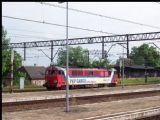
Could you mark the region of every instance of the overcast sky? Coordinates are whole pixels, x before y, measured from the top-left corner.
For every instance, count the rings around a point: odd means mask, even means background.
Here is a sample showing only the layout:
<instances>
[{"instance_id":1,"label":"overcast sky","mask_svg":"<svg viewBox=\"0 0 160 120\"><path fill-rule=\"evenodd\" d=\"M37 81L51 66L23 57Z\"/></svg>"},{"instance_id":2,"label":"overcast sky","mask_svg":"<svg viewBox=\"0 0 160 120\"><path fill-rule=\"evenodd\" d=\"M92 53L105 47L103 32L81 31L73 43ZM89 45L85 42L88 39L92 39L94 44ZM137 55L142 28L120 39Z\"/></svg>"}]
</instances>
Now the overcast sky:
<instances>
[{"instance_id":1,"label":"overcast sky","mask_svg":"<svg viewBox=\"0 0 160 120\"><path fill-rule=\"evenodd\" d=\"M100 16L96 16L69 10L69 26L73 26L107 32L117 34L141 33L144 32L155 32L160 31L160 9L160 4L153 2L69 2L69 8L73 8L85 11L99 14L112 17L128 20L145 24L159 27L159 28L155 28L147 27L142 25L138 25L120 21L106 18ZM65 39L65 28L57 26L36 23L10 19L2 17L2 23L5 28L8 32L8 35L11 39L11 43L18 42L26 42L48 40L53 39ZM39 3L31 2L2 2L2 15L22 18L48 22L53 23L65 25L66 23L66 13L65 9L44 5ZM36 50L40 48L33 48L31 49L27 49L27 57L31 57L24 62L24 65L31 65L35 64L43 66L47 66L50 64L50 60L40 51ZM110 34L73 29L69 28L69 38L85 37L100 36L108 35ZM123 47L116 45L111 49L109 59L113 62L117 61L116 60L122 52ZM80 45L84 48L91 50L102 50L101 44L94 44L92 45ZM133 46L138 46L144 43L144 42L130 42L130 51ZM49 47L40 49L44 49L44 52L50 56L50 51ZM65 3L60 4L56 2L52 2L51 4L57 5L65 7ZM108 50L112 44L112 43L105 45L105 50ZM17 50L23 57L23 49L14 49ZM160 47L159 42L155 41L153 42ZM56 51L57 51L58 47L54 47L54 55ZM92 60L95 56L91 56ZM146 41L147 44L150 41Z\"/></svg>"}]
</instances>

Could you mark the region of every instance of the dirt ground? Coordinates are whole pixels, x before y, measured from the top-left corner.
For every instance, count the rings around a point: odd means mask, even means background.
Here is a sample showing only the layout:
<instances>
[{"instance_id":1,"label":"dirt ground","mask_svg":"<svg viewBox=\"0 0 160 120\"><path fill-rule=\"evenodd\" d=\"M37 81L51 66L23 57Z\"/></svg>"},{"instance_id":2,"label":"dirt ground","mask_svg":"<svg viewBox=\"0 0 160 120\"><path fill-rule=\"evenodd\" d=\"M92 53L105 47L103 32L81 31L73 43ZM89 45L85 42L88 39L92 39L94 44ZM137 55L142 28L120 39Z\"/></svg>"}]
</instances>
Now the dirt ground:
<instances>
[{"instance_id":1,"label":"dirt ground","mask_svg":"<svg viewBox=\"0 0 160 120\"><path fill-rule=\"evenodd\" d=\"M106 115L112 114L120 112L124 112L129 111L141 109L152 107L160 106L160 96L156 96L152 97L149 97L133 99L116 101L108 102L103 102L97 103L99 102L92 104L78 105L74 106L70 106L70 112L66 113L64 107L53 108L36 110L23 111L7 113L2 113L2 119L5 120L73 120L91 117L95 116Z\"/></svg>"}]
</instances>

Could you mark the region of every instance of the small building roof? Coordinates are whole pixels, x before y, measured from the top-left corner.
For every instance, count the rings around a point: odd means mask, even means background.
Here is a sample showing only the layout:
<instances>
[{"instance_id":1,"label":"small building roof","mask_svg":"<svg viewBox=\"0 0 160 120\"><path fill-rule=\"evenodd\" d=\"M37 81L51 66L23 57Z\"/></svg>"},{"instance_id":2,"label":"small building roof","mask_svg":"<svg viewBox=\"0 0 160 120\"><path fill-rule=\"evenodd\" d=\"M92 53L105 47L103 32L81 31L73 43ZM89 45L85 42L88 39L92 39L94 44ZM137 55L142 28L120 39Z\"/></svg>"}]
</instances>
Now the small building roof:
<instances>
[{"instance_id":1,"label":"small building roof","mask_svg":"<svg viewBox=\"0 0 160 120\"><path fill-rule=\"evenodd\" d=\"M20 69L20 71L26 72L32 81L33 80L40 79L44 79L45 77L45 72L46 68L43 66L22 66Z\"/></svg>"},{"instance_id":2,"label":"small building roof","mask_svg":"<svg viewBox=\"0 0 160 120\"><path fill-rule=\"evenodd\" d=\"M139 65L134 65L132 66L124 66L125 68L136 69L145 69L145 66ZM156 69L153 67L147 66L146 69L150 69L151 70ZM120 67L117 65L113 67L118 68Z\"/></svg>"}]
</instances>

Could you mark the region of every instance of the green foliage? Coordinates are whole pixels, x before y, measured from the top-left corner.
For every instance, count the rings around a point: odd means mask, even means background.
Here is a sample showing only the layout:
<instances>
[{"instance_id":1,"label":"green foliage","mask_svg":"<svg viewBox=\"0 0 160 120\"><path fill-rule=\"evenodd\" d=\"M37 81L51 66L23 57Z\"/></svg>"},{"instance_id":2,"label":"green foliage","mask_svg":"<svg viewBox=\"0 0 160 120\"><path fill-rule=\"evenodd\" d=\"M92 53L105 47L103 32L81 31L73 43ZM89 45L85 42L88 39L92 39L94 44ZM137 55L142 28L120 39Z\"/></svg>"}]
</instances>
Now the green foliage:
<instances>
[{"instance_id":1,"label":"green foliage","mask_svg":"<svg viewBox=\"0 0 160 120\"><path fill-rule=\"evenodd\" d=\"M82 48L82 47L79 46L74 48L73 47L69 47L69 66L86 66L90 65L88 63L88 54L87 50ZM64 47L63 49L59 50L57 62L58 65L62 66L66 66L66 51Z\"/></svg>"},{"instance_id":2,"label":"green foliage","mask_svg":"<svg viewBox=\"0 0 160 120\"><path fill-rule=\"evenodd\" d=\"M5 81L4 81L7 76L8 78L11 71L10 68L11 70L10 66L11 66L10 62L11 52L11 48L10 50L8 45L10 41L9 37L8 39L7 36L7 32L3 27L2 25L2 45L3 43L2 50L2 76L3 82L5 85ZM14 58L13 65L14 71L13 69L14 79L17 79L18 77L18 72L17 72L19 67L20 67L22 62L22 58L21 58L20 54L18 54L15 50L14 53ZM13 82L16 83L16 82L17 81Z\"/></svg>"},{"instance_id":3,"label":"green foliage","mask_svg":"<svg viewBox=\"0 0 160 120\"><path fill-rule=\"evenodd\" d=\"M21 72L17 72L17 76L14 78L13 85L15 86L19 86L19 83L20 77L24 77L24 83L25 87L28 86L32 85L31 84L30 80L28 80L25 74L26 73Z\"/></svg>"},{"instance_id":4,"label":"green foliage","mask_svg":"<svg viewBox=\"0 0 160 120\"><path fill-rule=\"evenodd\" d=\"M102 67L107 68L109 65L109 61L106 59L100 59L98 60L93 60L91 66L94 67Z\"/></svg>"},{"instance_id":5,"label":"green foliage","mask_svg":"<svg viewBox=\"0 0 160 120\"><path fill-rule=\"evenodd\" d=\"M2 25L2 42L3 46L2 44L2 50L4 50L8 48L9 48L8 45L10 41L9 37L8 39L7 36L7 32Z\"/></svg>"},{"instance_id":6,"label":"green foliage","mask_svg":"<svg viewBox=\"0 0 160 120\"><path fill-rule=\"evenodd\" d=\"M83 48L79 46L74 48L72 47L70 47L69 50L69 66L76 66L91 67L108 67L109 63L110 62L106 59L92 60L94 61L89 60L88 62L89 57L88 59L88 51L87 49L83 49ZM66 66L66 53L65 49L61 49L58 54L58 57L57 64L62 66Z\"/></svg>"},{"instance_id":7,"label":"green foliage","mask_svg":"<svg viewBox=\"0 0 160 120\"><path fill-rule=\"evenodd\" d=\"M126 66L130 66L135 64L134 63L133 60L128 58L124 58L120 57L116 62L116 65L120 65L120 61L124 61L124 65Z\"/></svg>"},{"instance_id":8,"label":"green foliage","mask_svg":"<svg viewBox=\"0 0 160 120\"><path fill-rule=\"evenodd\" d=\"M146 62L147 66L159 67L160 65L160 54L156 49L156 48L151 46L150 48L148 44L144 44L139 47L133 47L131 52L130 57L134 62L136 65L145 65L145 60L146 58Z\"/></svg>"}]
</instances>

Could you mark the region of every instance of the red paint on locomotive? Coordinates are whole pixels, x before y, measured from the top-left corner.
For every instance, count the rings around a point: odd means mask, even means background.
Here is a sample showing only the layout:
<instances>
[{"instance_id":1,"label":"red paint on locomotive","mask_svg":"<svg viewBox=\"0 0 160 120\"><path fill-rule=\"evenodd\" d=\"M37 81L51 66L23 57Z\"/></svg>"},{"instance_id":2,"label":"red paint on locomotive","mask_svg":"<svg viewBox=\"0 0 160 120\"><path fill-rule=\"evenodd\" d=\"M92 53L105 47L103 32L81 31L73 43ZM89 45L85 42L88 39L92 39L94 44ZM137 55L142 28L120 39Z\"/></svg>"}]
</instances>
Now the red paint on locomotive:
<instances>
[{"instance_id":1,"label":"red paint on locomotive","mask_svg":"<svg viewBox=\"0 0 160 120\"><path fill-rule=\"evenodd\" d=\"M50 66L46 69L45 76L45 81L46 81L44 85L48 90L55 88L61 88L65 86L65 73L64 68L62 68L55 66ZM107 77L111 75L111 72L110 71L106 69L90 68L69 68L69 76L72 77L85 76L83 77L89 76L87 77L91 76L102 77ZM111 84L112 84L116 85L118 80L118 76L115 71L114 76L112 79L113 79Z\"/></svg>"}]
</instances>

